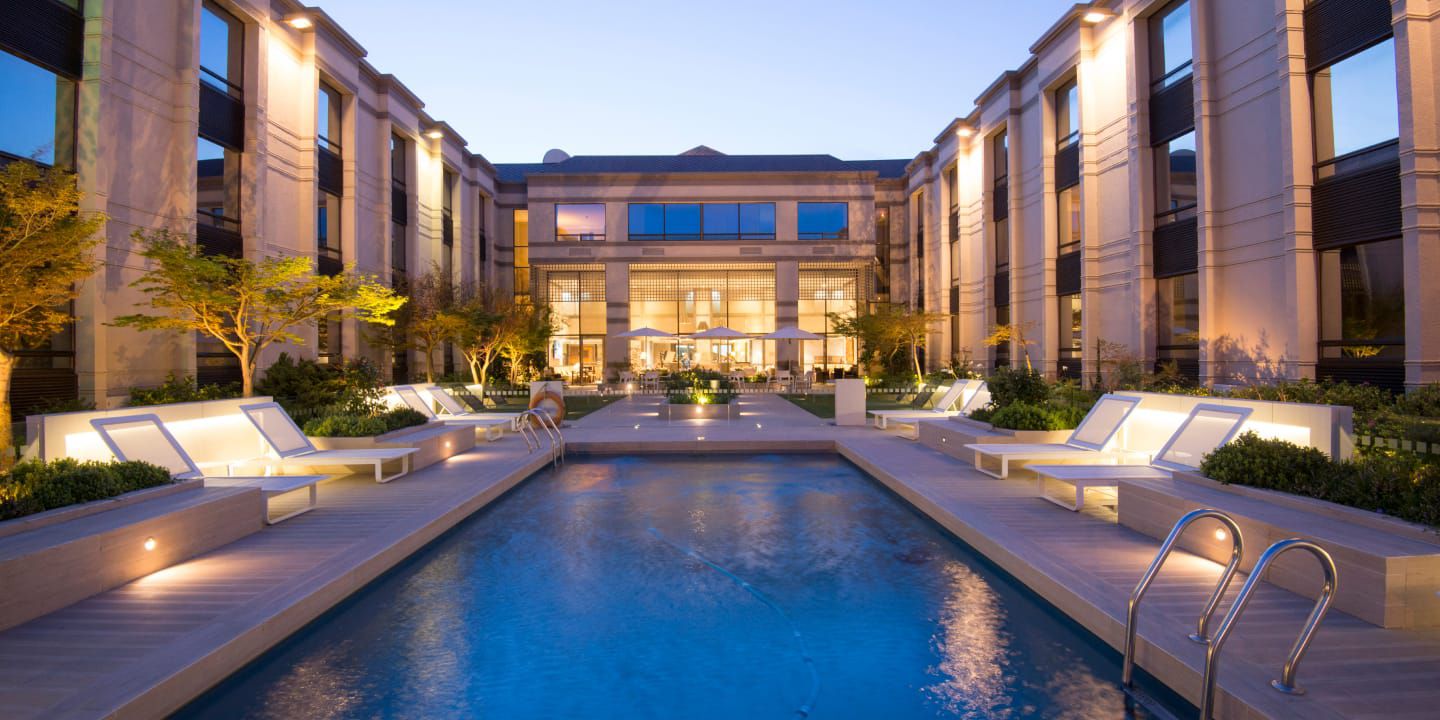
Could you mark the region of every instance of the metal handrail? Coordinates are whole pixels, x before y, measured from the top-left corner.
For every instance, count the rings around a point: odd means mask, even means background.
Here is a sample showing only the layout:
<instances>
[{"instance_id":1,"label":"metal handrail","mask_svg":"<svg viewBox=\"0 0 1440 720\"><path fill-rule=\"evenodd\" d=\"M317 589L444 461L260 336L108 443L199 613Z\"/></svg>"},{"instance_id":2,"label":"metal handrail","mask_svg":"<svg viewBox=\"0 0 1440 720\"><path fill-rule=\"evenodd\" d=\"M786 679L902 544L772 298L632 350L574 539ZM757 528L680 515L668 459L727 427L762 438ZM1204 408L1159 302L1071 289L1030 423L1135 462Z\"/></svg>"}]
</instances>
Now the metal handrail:
<instances>
[{"instance_id":1,"label":"metal handrail","mask_svg":"<svg viewBox=\"0 0 1440 720\"><path fill-rule=\"evenodd\" d=\"M1237 571L1243 554L1243 538L1240 528L1230 516L1220 510L1202 508L1190 512L1180 518L1170 532L1153 561L1132 592L1127 605L1126 629L1122 669L1122 684L1128 689L1132 684L1139 604L1178 540L1190 524L1202 518L1213 518L1228 527L1232 541L1232 555L1198 620L1196 633L1189 636L1192 641L1203 643L1208 642L1208 624L1231 580Z\"/></svg>"},{"instance_id":2,"label":"metal handrail","mask_svg":"<svg viewBox=\"0 0 1440 720\"><path fill-rule=\"evenodd\" d=\"M558 462L563 463L565 459L565 440L558 424L555 419L547 412L537 410L535 412L537 416L541 418L542 427L546 427L547 436L553 430L554 435L558 449Z\"/></svg>"},{"instance_id":3,"label":"metal handrail","mask_svg":"<svg viewBox=\"0 0 1440 720\"><path fill-rule=\"evenodd\" d=\"M1333 599L1337 588L1337 571L1333 559L1327 551L1314 542L1300 538L1290 538L1271 545L1260 557L1208 646L1202 682L1202 691L1199 718L1209 720L1213 702L1216 667L1221 650L1236 621L1247 605L1268 566L1280 555L1294 549L1306 550L1319 560L1325 575L1325 583L1317 600L1282 668L1281 679L1271 681L1272 687L1283 693L1297 695L1305 693L1295 683L1298 666Z\"/></svg>"},{"instance_id":4,"label":"metal handrail","mask_svg":"<svg viewBox=\"0 0 1440 720\"><path fill-rule=\"evenodd\" d=\"M528 409L520 414L517 420L521 422L522 434L526 418L533 417L538 419L537 423L545 432L545 436L549 444L551 463L557 467L564 460L564 443L563 436L553 418L546 413L535 409ZM538 447L539 434L532 426L530 430L536 434L536 446Z\"/></svg>"},{"instance_id":5,"label":"metal handrail","mask_svg":"<svg viewBox=\"0 0 1440 720\"><path fill-rule=\"evenodd\" d=\"M533 427L529 427L528 423L524 422L525 418L529 411L528 410L515 417L514 421L516 430L525 441L527 445L527 452L533 452L538 446L538 438ZM534 436L534 442L532 442L532 436Z\"/></svg>"}]
</instances>

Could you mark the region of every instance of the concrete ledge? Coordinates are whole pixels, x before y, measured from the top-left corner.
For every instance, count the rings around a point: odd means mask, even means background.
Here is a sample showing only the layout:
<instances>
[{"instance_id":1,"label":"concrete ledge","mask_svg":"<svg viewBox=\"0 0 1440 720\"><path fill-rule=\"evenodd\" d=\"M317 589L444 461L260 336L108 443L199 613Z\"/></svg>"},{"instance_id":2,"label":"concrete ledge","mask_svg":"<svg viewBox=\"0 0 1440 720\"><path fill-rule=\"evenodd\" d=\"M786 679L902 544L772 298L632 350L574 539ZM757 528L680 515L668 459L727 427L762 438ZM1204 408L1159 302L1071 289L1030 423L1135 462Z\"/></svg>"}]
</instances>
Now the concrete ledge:
<instances>
[{"instance_id":1,"label":"concrete ledge","mask_svg":"<svg viewBox=\"0 0 1440 720\"><path fill-rule=\"evenodd\" d=\"M454 456L468 451L475 446L476 431L471 426L430 423L429 424L400 429L383 435L364 437L310 437L311 442L320 450L346 450L392 448L418 448L418 452L411 457L411 472L430 466Z\"/></svg>"},{"instance_id":2,"label":"concrete ledge","mask_svg":"<svg viewBox=\"0 0 1440 720\"><path fill-rule=\"evenodd\" d=\"M265 504L260 490L253 488L204 488L191 486L185 490L12 535L0 541L0 610L0 630L7 629L239 539L264 528ZM153 551L144 548L147 537L157 540Z\"/></svg>"},{"instance_id":3,"label":"concrete ledge","mask_svg":"<svg viewBox=\"0 0 1440 720\"><path fill-rule=\"evenodd\" d=\"M138 490L112 497L50 510L0 522L0 538L38 529L63 522L67 522L98 513L122 508L127 506L184 491L203 487L203 479L176 481L171 484Z\"/></svg>"},{"instance_id":4,"label":"concrete ledge","mask_svg":"<svg viewBox=\"0 0 1440 720\"><path fill-rule=\"evenodd\" d=\"M1210 488L1190 480L1153 481L1120 481L1118 493L1119 524L1156 538L1164 538L1182 514L1207 506L1230 513L1240 527L1246 544L1241 568L1249 572L1266 547L1290 536L1311 538L1331 553L1339 572L1334 608L1381 627L1409 629L1440 628L1440 542L1417 539L1408 532L1393 532L1341 519L1342 513L1325 513L1279 504L1269 497L1262 498ZM1313 558L1300 552L1279 557L1264 576L1265 581L1307 597L1315 597L1323 584L1322 570ZM1180 546L1192 552L1220 563L1229 560L1230 542L1214 536L1219 523L1203 519L1181 539Z\"/></svg>"},{"instance_id":5,"label":"concrete ledge","mask_svg":"<svg viewBox=\"0 0 1440 720\"><path fill-rule=\"evenodd\" d=\"M1019 431L995 428L989 424L958 417L944 420L929 420L917 423L918 439L922 445L968 463L974 463L974 453L964 448L965 444L992 443L1062 443L1068 440L1073 431Z\"/></svg>"}]
</instances>

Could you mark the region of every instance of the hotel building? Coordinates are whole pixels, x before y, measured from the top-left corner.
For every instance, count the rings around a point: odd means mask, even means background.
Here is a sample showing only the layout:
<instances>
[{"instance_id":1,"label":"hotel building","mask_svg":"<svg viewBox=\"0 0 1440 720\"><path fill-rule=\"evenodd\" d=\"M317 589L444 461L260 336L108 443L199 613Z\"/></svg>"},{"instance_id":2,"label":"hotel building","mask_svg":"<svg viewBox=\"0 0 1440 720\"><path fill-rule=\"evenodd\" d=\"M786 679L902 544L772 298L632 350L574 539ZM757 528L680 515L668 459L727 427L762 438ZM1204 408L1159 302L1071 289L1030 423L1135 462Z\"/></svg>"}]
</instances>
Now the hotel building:
<instances>
[{"instance_id":1,"label":"hotel building","mask_svg":"<svg viewBox=\"0 0 1440 720\"><path fill-rule=\"evenodd\" d=\"M23 354L12 392L18 416L47 399L77 396L111 407L134 385L155 385L171 372L219 382L237 373L228 355L196 338L110 327L142 299L130 285L144 268L132 231L164 227L191 234L209 251L251 258L280 254L313 257L321 273L349 265L398 285L429 268L551 305L561 328L549 349L551 367L579 381L644 364L849 367L856 357L854 342L834 335L828 316L864 312L877 301L904 302L952 315L931 340L926 362L935 368L957 358L989 366L1029 362L1049 374L1092 378L1118 356L1174 366L1207 383L1283 377L1334 377L1398 387L1440 381L1440 284L1420 280L1440 267L1440 55L1440 0L1100 0L1071 9L924 150L910 160L845 161L829 156L731 156L701 146L674 156L574 156L553 152L539 163L492 165L395 78L368 64L363 47L320 10L289 0L12 0L0 7L0 154L75 169L89 209L107 213L102 271L83 286L72 329ZM384 349L351 321L335 321L289 352L328 359L364 357L403 380L420 358ZM791 324L824 336L820 342L761 342L757 336ZM984 341L997 323L1023 329L1026 341L991 347ZM649 344L618 336L643 325L682 337ZM685 337L721 325L747 337L709 343ZM477 147L500 145L505 138L475 138Z\"/></svg>"}]
</instances>

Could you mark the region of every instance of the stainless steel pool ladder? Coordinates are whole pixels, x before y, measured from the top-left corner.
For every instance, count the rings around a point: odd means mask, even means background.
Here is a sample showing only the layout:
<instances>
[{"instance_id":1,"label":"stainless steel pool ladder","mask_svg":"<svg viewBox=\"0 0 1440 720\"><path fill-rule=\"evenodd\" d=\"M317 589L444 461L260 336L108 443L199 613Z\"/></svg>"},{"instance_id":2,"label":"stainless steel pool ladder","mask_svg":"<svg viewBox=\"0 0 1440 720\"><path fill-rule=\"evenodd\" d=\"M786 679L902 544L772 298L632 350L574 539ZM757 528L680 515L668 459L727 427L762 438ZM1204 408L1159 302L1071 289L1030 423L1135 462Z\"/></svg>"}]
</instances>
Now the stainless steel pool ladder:
<instances>
[{"instance_id":1,"label":"stainless steel pool ladder","mask_svg":"<svg viewBox=\"0 0 1440 720\"><path fill-rule=\"evenodd\" d=\"M517 426L521 435L526 441L528 450L533 452L541 446L539 432L526 420L531 417L536 418L536 425L544 430L552 465L557 466L565 460L565 441L557 423L548 413L535 409L530 409L521 413L516 419Z\"/></svg>"},{"instance_id":2,"label":"stainless steel pool ladder","mask_svg":"<svg viewBox=\"0 0 1440 720\"><path fill-rule=\"evenodd\" d=\"M1212 509L1197 509L1180 517L1129 599L1121 681L1127 690L1132 689L1138 606L1176 543L1189 525L1202 518L1212 518L1226 526L1232 539L1232 554L1197 624L1197 631L1189 636L1190 640L1207 645L1199 717L1203 720L1211 720L1216 670L1220 653L1236 622L1248 604L1265 571L1278 556L1292 549L1307 550L1320 561L1326 578L1321 593L1284 664L1280 679L1270 682L1276 690L1290 694L1304 694L1294 682L1298 667L1333 599L1336 589L1337 572L1332 557L1319 545L1299 537L1276 542L1262 554L1212 638L1207 633L1209 623L1238 567L1243 554L1243 538L1239 527L1227 513Z\"/></svg>"}]
</instances>

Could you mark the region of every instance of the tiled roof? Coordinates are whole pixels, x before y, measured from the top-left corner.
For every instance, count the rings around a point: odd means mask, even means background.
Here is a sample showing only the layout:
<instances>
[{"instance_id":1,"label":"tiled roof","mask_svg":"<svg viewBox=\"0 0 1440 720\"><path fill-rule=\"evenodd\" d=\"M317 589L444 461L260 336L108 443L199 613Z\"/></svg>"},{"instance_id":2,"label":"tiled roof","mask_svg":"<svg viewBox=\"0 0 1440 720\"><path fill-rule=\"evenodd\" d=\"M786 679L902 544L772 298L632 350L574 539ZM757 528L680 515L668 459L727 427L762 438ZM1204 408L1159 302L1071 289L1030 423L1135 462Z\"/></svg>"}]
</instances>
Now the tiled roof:
<instances>
[{"instance_id":1,"label":"tiled roof","mask_svg":"<svg viewBox=\"0 0 1440 720\"><path fill-rule=\"evenodd\" d=\"M575 156L558 163L495 164L501 183L524 183L527 176L551 174L666 173L817 172L876 171L881 178L903 178L907 160L843 161L831 155L728 155L689 154L685 155L605 156Z\"/></svg>"}]
</instances>

